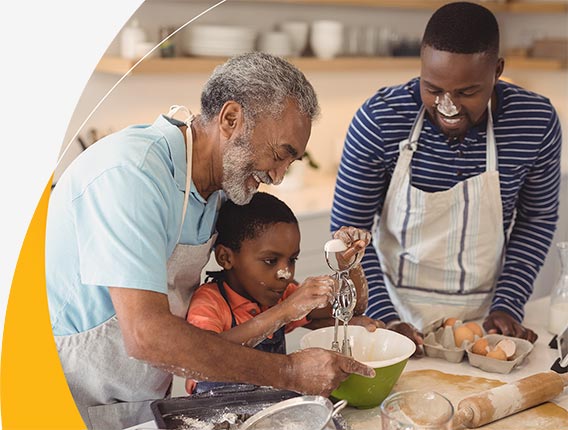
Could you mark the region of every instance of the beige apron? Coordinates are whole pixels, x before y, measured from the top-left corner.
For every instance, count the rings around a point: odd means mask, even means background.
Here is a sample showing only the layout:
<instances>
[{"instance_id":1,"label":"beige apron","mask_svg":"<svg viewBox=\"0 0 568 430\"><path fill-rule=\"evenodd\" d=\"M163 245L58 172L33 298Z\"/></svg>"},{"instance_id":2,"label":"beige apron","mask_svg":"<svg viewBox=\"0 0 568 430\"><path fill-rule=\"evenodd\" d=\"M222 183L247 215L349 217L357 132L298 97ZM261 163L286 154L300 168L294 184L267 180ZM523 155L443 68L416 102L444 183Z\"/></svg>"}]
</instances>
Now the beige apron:
<instances>
[{"instance_id":1,"label":"beige apron","mask_svg":"<svg viewBox=\"0 0 568 430\"><path fill-rule=\"evenodd\" d=\"M55 339L63 369L72 394L83 419L90 429L107 430L122 429L153 419L149 405L154 400L163 398L169 395L172 379L172 375L141 361L127 357L124 344L116 315L103 324L85 332L67 336L56 336ZM168 300L172 314L185 319L192 292L199 283L202 269L207 264L216 233L206 243L196 246L179 243L187 210L191 181L191 170L192 140L191 123L193 116L186 108L174 106L167 115L172 117L179 109L187 111L187 166L183 213L177 244L167 263L168 289Z\"/></svg>"},{"instance_id":2,"label":"beige apron","mask_svg":"<svg viewBox=\"0 0 568 430\"><path fill-rule=\"evenodd\" d=\"M419 149L419 139L424 117L424 106L420 111L408 139L400 143L400 153L386 197L374 239L389 295L402 320L413 324L420 329L438 318L453 316L463 320L475 319L483 316L490 305L496 282L501 270L504 242L499 177L490 103L488 107L486 172L467 179L444 191L427 193L411 185L411 162L414 152Z\"/></svg>"}]
</instances>

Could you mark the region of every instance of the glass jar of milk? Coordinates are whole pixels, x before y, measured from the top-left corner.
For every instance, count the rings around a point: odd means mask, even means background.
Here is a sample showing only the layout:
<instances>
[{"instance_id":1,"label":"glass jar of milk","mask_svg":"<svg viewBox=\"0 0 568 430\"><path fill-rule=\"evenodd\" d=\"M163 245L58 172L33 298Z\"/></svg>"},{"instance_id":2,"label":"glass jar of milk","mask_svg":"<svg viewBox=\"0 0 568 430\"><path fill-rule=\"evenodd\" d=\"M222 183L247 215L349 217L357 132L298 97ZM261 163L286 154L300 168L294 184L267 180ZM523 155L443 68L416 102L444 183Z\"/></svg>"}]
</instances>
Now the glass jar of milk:
<instances>
[{"instance_id":1,"label":"glass jar of milk","mask_svg":"<svg viewBox=\"0 0 568 430\"><path fill-rule=\"evenodd\" d=\"M568 324L568 242L561 242L556 245L560 254L561 266L561 276L551 292L551 296L549 320L548 331L554 334L559 334Z\"/></svg>"}]
</instances>

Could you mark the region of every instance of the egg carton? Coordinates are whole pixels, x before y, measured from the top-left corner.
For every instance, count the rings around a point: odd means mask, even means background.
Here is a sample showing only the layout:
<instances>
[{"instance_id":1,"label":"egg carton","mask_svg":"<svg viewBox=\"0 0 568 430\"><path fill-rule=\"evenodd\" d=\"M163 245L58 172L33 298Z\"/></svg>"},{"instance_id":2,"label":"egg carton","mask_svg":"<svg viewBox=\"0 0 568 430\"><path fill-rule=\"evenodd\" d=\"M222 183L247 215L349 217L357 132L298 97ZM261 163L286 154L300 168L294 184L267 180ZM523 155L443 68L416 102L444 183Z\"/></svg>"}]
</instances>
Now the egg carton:
<instances>
[{"instance_id":1,"label":"egg carton","mask_svg":"<svg viewBox=\"0 0 568 430\"><path fill-rule=\"evenodd\" d=\"M489 372L506 374L510 372L521 364L533 349L533 344L527 340L496 334L490 334L483 337L488 341L488 346L491 348L495 347L499 342L505 339L509 339L514 342L516 347L515 354L507 360L500 360L473 353L472 348L473 344L467 344L466 351L469 363L469 364L482 370Z\"/></svg>"},{"instance_id":2,"label":"egg carton","mask_svg":"<svg viewBox=\"0 0 568 430\"><path fill-rule=\"evenodd\" d=\"M454 330L464 324L461 320L457 320L453 326L443 327L444 319L438 319L424 328L424 351L427 356L434 358L440 358L450 362L457 363L463 361L465 354L466 348L477 340L480 337L475 334L473 342L465 340L459 348L455 343Z\"/></svg>"}]
</instances>

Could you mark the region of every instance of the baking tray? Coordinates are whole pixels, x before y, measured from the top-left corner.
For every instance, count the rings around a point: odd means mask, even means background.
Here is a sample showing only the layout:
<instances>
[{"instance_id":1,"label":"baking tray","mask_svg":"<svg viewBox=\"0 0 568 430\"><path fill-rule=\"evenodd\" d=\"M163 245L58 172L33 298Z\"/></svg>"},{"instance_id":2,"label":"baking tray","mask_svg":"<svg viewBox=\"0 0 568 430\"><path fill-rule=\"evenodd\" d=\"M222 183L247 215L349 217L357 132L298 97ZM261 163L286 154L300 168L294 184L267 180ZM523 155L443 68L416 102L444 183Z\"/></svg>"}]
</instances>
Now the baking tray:
<instances>
[{"instance_id":1,"label":"baking tray","mask_svg":"<svg viewBox=\"0 0 568 430\"><path fill-rule=\"evenodd\" d=\"M251 385L240 385L230 385L204 393L189 396L158 400L151 403L151 409L158 428L176 430L237 430L239 424L249 417L275 403L301 395L295 392ZM347 426L341 414L337 414L329 425L324 430L347 430Z\"/></svg>"}]
</instances>

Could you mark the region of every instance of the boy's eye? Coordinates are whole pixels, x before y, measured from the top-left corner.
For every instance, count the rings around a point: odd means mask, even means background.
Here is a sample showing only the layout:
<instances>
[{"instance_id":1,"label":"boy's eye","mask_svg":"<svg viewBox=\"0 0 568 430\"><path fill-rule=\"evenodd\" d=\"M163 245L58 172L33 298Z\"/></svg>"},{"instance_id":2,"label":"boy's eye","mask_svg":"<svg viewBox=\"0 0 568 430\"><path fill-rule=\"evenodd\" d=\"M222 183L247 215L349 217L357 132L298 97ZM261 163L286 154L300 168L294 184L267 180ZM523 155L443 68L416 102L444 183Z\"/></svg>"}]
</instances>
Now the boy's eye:
<instances>
[{"instance_id":1,"label":"boy's eye","mask_svg":"<svg viewBox=\"0 0 568 430\"><path fill-rule=\"evenodd\" d=\"M297 261L299 257L294 257L290 258L289 262L291 263L289 264L295 264Z\"/></svg>"},{"instance_id":2,"label":"boy's eye","mask_svg":"<svg viewBox=\"0 0 568 430\"><path fill-rule=\"evenodd\" d=\"M440 90L431 89L427 89L427 91L431 94L435 95L442 94L442 91Z\"/></svg>"},{"instance_id":3,"label":"boy's eye","mask_svg":"<svg viewBox=\"0 0 568 430\"><path fill-rule=\"evenodd\" d=\"M275 258L271 258L267 259L264 259L263 262L268 265L271 266L275 265L277 261Z\"/></svg>"}]
</instances>

